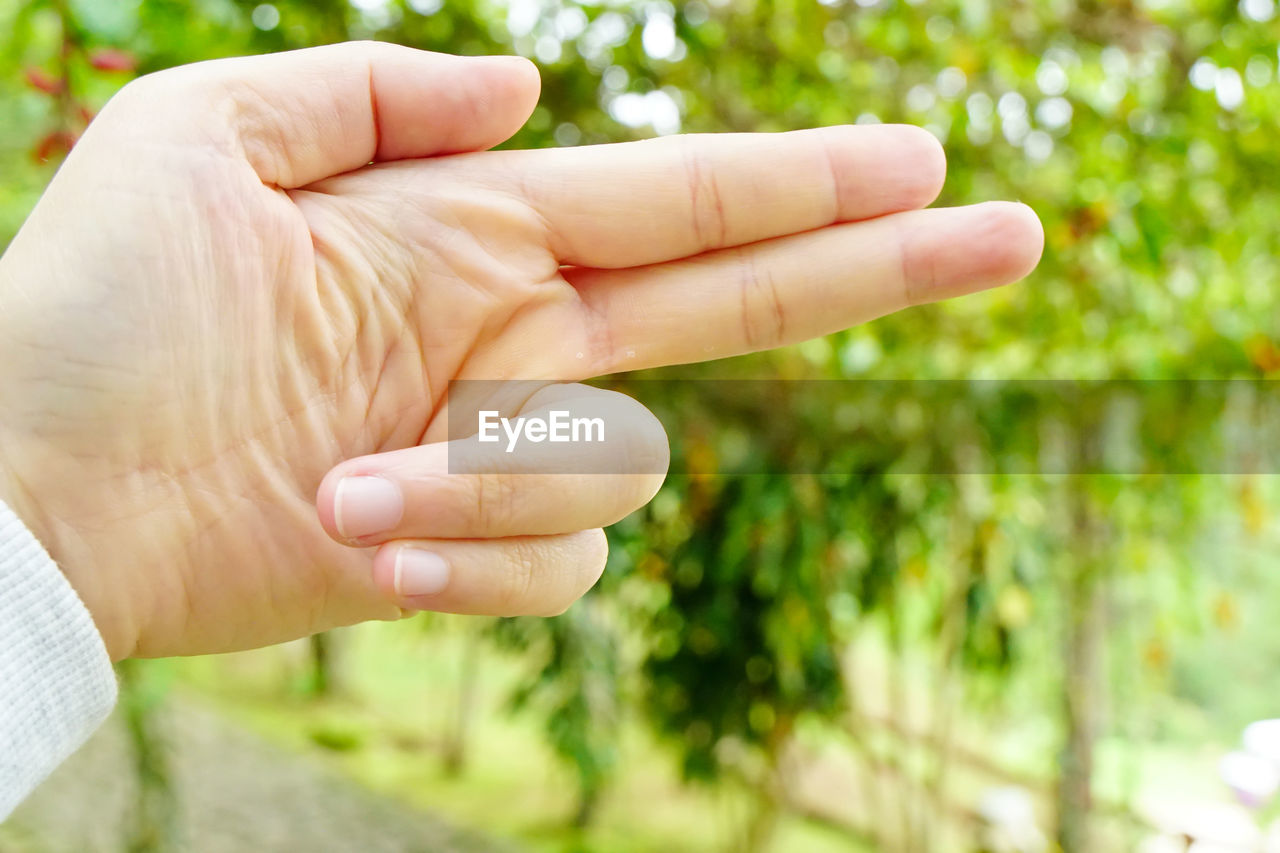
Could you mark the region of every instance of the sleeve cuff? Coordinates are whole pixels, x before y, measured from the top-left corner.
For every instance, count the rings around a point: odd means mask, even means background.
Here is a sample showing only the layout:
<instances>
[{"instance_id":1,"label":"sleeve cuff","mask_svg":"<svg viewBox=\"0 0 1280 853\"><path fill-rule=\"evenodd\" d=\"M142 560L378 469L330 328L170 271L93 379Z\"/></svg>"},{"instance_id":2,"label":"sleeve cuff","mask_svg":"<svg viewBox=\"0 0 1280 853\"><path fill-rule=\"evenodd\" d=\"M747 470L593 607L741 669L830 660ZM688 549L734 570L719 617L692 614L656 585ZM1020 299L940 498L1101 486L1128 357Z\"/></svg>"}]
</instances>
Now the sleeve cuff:
<instances>
[{"instance_id":1,"label":"sleeve cuff","mask_svg":"<svg viewBox=\"0 0 1280 853\"><path fill-rule=\"evenodd\" d=\"M51 557L10 508L0 501L0 820L4 819L49 773L86 741L108 716L117 698L117 683L105 645L86 607Z\"/></svg>"}]
</instances>

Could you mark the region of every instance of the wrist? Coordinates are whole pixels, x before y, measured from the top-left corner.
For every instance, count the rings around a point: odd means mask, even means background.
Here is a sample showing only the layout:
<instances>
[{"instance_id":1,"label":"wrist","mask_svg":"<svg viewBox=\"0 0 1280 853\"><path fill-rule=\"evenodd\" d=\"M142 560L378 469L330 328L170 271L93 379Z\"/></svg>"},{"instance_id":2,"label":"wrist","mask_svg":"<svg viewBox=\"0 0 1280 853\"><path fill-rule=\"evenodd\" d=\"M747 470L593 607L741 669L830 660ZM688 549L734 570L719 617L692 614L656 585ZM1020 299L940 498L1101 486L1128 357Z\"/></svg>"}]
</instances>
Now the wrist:
<instances>
[{"instance_id":1,"label":"wrist","mask_svg":"<svg viewBox=\"0 0 1280 853\"><path fill-rule=\"evenodd\" d=\"M89 612L113 662L129 657L136 646L136 633L131 628L132 621L100 574L92 570L92 553L85 540L72 525L51 511L48 500L43 499L40 485L23 476L19 461L36 459L37 453L29 449L19 449L19 443L0 429L0 498L53 559Z\"/></svg>"}]
</instances>

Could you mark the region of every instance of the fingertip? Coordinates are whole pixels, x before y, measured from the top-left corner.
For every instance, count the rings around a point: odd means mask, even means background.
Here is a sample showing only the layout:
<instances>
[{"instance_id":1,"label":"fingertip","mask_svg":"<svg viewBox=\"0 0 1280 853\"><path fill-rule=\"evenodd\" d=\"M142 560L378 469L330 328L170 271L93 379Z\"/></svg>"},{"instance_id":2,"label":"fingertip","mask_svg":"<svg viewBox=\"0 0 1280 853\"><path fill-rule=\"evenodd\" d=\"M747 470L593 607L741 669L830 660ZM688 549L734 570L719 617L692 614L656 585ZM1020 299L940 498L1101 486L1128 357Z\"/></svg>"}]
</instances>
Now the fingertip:
<instances>
[{"instance_id":1,"label":"fingertip","mask_svg":"<svg viewBox=\"0 0 1280 853\"><path fill-rule=\"evenodd\" d=\"M840 145L827 147L840 194L840 219L847 221L926 207L938 198L946 179L946 155L941 143L931 132L917 126L901 124L847 126L843 131L847 135Z\"/></svg>"},{"instance_id":2,"label":"fingertip","mask_svg":"<svg viewBox=\"0 0 1280 853\"><path fill-rule=\"evenodd\" d=\"M996 201L955 208L946 208L908 213L900 220L905 294L908 304L926 303L1010 284L1028 275L1039 261L1044 245L1043 229L1035 212L1022 203Z\"/></svg>"},{"instance_id":3,"label":"fingertip","mask_svg":"<svg viewBox=\"0 0 1280 853\"><path fill-rule=\"evenodd\" d=\"M894 146L907 165L908 179L906 186L910 202L916 206L925 206L936 200L944 185L947 172L946 152L940 140L929 130L913 125L895 124L882 126L890 133L889 144Z\"/></svg>"},{"instance_id":4,"label":"fingertip","mask_svg":"<svg viewBox=\"0 0 1280 853\"><path fill-rule=\"evenodd\" d=\"M600 391L593 389L591 397L585 398L596 403L607 403L615 421L627 425L622 442L613 449L623 460L618 473L639 476L646 484L636 496L641 502L633 508L638 509L654 497L664 481L670 466L670 443L665 427L655 413L637 399L615 391Z\"/></svg>"},{"instance_id":5,"label":"fingertip","mask_svg":"<svg viewBox=\"0 0 1280 853\"><path fill-rule=\"evenodd\" d=\"M536 106L540 97L541 85L540 71L534 63L525 57L514 55L495 55L476 58L489 68L491 77L487 82L492 91L498 92L502 103L500 109L519 119L510 130L508 135L513 133L526 122Z\"/></svg>"},{"instance_id":6,"label":"fingertip","mask_svg":"<svg viewBox=\"0 0 1280 853\"><path fill-rule=\"evenodd\" d=\"M497 65L505 67L513 76L519 78L527 90L536 95L540 91L541 85L540 71L535 63L525 57L517 55L497 55L487 57Z\"/></svg>"},{"instance_id":7,"label":"fingertip","mask_svg":"<svg viewBox=\"0 0 1280 853\"><path fill-rule=\"evenodd\" d=\"M606 567L609 550L607 535L602 527L582 531L573 535L581 538L584 551L584 562L587 568L584 579L588 581L573 600L576 600L583 595L598 582Z\"/></svg>"},{"instance_id":8,"label":"fingertip","mask_svg":"<svg viewBox=\"0 0 1280 853\"><path fill-rule=\"evenodd\" d=\"M1042 223L1034 210L1022 202L994 201L984 204L988 209L986 214L990 219L989 247L998 254L995 260L996 272L1004 283L1012 283L1029 275L1037 266L1043 254L1045 239Z\"/></svg>"},{"instance_id":9,"label":"fingertip","mask_svg":"<svg viewBox=\"0 0 1280 853\"><path fill-rule=\"evenodd\" d=\"M374 584L383 595L402 609L419 611L431 609L444 602L443 595L449 590L452 572L449 562L439 552L438 543L415 540L402 540L387 543L380 547L374 557L371 568Z\"/></svg>"},{"instance_id":10,"label":"fingertip","mask_svg":"<svg viewBox=\"0 0 1280 853\"><path fill-rule=\"evenodd\" d=\"M330 537L341 544L357 547L366 547L386 538L401 522L407 509L401 484L387 470L389 461L373 456L346 460L329 471L322 480L316 494L316 511L322 527Z\"/></svg>"}]
</instances>

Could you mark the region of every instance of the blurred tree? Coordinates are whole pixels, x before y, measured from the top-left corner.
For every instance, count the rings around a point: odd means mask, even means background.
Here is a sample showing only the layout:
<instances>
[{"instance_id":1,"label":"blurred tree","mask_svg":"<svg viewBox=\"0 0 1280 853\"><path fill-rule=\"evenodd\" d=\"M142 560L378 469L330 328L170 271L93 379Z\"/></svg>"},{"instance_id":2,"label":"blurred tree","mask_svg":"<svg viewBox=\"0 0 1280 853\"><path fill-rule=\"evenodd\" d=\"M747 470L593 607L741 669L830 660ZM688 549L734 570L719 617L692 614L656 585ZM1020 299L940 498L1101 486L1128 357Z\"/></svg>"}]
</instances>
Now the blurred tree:
<instances>
[{"instance_id":1,"label":"blurred tree","mask_svg":"<svg viewBox=\"0 0 1280 853\"><path fill-rule=\"evenodd\" d=\"M124 845L126 853L166 853L177 849L177 824L178 806L169 763L170 750L164 730L163 701L169 681L154 662L127 660L116 665L120 681L120 702L135 770L136 792L128 820Z\"/></svg>"},{"instance_id":2,"label":"blurred tree","mask_svg":"<svg viewBox=\"0 0 1280 853\"><path fill-rule=\"evenodd\" d=\"M578 786L578 802L571 820L574 827L584 828L591 822L616 762L621 721L616 630L601 619L594 602L586 602L554 620L517 619L499 620L497 636L509 647L526 649L537 663L535 675L510 698L515 710L535 709L545 721L547 737L554 750L575 768Z\"/></svg>"},{"instance_id":3,"label":"blurred tree","mask_svg":"<svg viewBox=\"0 0 1280 853\"><path fill-rule=\"evenodd\" d=\"M310 666L307 681L307 691L316 697L325 697L341 691L340 664L341 643L337 641L336 635L331 632L321 632L310 636L308 643L310 654Z\"/></svg>"}]
</instances>

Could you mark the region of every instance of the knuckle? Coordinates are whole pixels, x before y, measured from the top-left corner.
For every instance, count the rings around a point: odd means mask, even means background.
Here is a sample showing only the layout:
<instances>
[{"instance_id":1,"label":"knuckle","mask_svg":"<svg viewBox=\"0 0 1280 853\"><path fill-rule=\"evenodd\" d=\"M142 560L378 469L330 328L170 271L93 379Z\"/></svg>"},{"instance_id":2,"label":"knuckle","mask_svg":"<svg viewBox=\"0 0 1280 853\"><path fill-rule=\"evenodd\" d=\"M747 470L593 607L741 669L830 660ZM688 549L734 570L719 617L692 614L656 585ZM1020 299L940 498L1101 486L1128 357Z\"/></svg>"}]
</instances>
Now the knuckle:
<instances>
[{"instance_id":1,"label":"knuckle","mask_svg":"<svg viewBox=\"0 0 1280 853\"><path fill-rule=\"evenodd\" d=\"M157 77L165 72L154 72L154 73L141 76L130 80L115 93L109 101L108 105L129 104L146 99L155 90Z\"/></svg>"},{"instance_id":2,"label":"knuckle","mask_svg":"<svg viewBox=\"0 0 1280 853\"><path fill-rule=\"evenodd\" d=\"M691 224L696 242L703 250L727 245L727 218L724 201L716 171L707 161L706 156L692 139L684 143L684 164L691 202Z\"/></svg>"},{"instance_id":3,"label":"knuckle","mask_svg":"<svg viewBox=\"0 0 1280 853\"><path fill-rule=\"evenodd\" d=\"M99 112L97 122L107 122L120 115L127 115L134 112L155 109L148 104L153 104L163 85L162 78L168 71L159 71L136 78L128 82L116 92L111 97Z\"/></svg>"},{"instance_id":4,"label":"knuckle","mask_svg":"<svg viewBox=\"0 0 1280 853\"><path fill-rule=\"evenodd\" d=\"M157 101L162 99L170 103L184 99L190 95L192 90L211 88L211 78L204 71L213 63L196 63L196 64L157 70L132 79L117 91L108 104L118 103L151 111L156 109Z\"/></svg>"},{"instance_id":5,"label":"knuckle","mask_svg":"<svg viewBox=\"0 0 1280 853\"><path fill-rule=\"evenodd\" d=\"M606 566L609 550L607 537L603 529L598 528L579 534L585 541L585 553L584 564L590 570L587 574L588 582L584 592L591 587L602 574Z\"/></svg>"},{"instance_id":6,"label":"knuckle","mask_svg":"<svg viewBox=\"0 0 1280 853\"><path fill-rule=\"evenodd\" d=\"M935 260L931 254L919 251L911 231L906 226L899 224L894 231L893 238L899 261L899 302L904 308L929 302L928 294L935 290L939 275Z\"/></svg>"},{"instance_id":7,"label":"knuckle","mask_svg":"<svg viewBox=\"0 0 1280 853\"><path fill-rule=\"evenodd\" d=\"M519 615L536 611L535 602L536 584L539 578L539 567L542 563L539 545L532 541L515 541L511 545L506 558L506 564L499 587L498 596L498 604L503 615Z\"/></svg>"},{"instance_id":8,"label":"knuckle","mask_svg":"<svg viewBox=\"0 0 1280 853\"><path fill-rule=\"evenodd\" d=\"M472 497L474 504L474 516L480 529L494 531L509 528L515 518L517 496L514 479L502 475L486 474L477 476L472 479Z\"/></svg>"},{"instance_id":9,"label":"knuckle","mask_svg":"<svg viewBox=\"0 0 1280 853\"><path fill-rule=\"evenodd\" d=\"M571 535L566 545L564 558L555 562L556 577L554 581L548 583L548 594L536 612L538 616L549 617L559 616L565 612L594 586L604 571L607 562L608 550L607 538L602 529L594 529Z\"/></svg>"},{"instance_id":10,"label":"knuckle","mask_svg":"<svg viewBox=\"0 0 1280 853\"><path fill-rule=\"evenodd\" d=\"M100 110L94 123L113 127L118 134L135 134L143 129L153 138L183 137L192 138L192 115L205 116L226 111L220 105L226 98L217 78L206 74L201 68L205 63L161 70L135 78L119 89Z\"/></svg>"},{"instance_id":11,"label":"knuckle","mask_svg":"<svg viewBox=\"0 0 1280 853\"><path fill-rule=\"evenodd\" d=\"M785 310L777 285L767 265L759 263L754 253L747 249L738 249L736 253L735 263L740 296L740 309L743 339L752 350L773 348L781 344L785 338L786 328Z\"/></svg>"},{"instance_id":12,"label":"knuckle","mask_svg":"<svg viewBox=\"0 0 1280 853\"><path fill-rule=\"evenodd\" d=\"M595 584L603 572L607 561L608 549L607 537L600 528L564 536L514 541L507 555L507 565L501 585L499 605L505 615L520 615L525 614L549 617L562 614Z\"/></svg>"}]
</instances>

